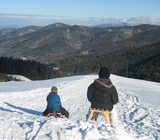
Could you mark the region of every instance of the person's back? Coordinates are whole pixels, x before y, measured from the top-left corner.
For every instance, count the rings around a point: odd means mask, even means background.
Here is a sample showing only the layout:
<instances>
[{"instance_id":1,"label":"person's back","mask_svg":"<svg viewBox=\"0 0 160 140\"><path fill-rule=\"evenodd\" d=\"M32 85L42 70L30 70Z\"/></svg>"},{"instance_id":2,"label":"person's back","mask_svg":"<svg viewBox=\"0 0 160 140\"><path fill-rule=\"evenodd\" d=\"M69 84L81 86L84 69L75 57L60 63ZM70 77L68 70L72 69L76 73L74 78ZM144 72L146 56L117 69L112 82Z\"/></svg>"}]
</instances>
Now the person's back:
<instances>
[{"instance_id":1,"label":"person's back","mask_svg":"<svg viewBox=\"0 0 160 140\"><path fill-rule=\"evenodd\" d=\"M56 112L60 112L61 103L59 95L55 94L51 92L47 97L47 109L55 109Z\"/></svg>"},{"instance_id":2,"label":"person's back","mask_svg":"<svg viewBox=\"0 0 160 140\"><path fill-rule=\"evenodd\" d=\"M99 78L94 81L94 83L93 83L88 87L87 96L88 99L91 103L91 108L102 109L110 111L113 109L113 105L117 103L118 101L118 94L115 87L112 83L110 79L109 78L110 74L109 70L105 67L102 67L100 70L99 74Z\"/></svg>"}]
</instances>

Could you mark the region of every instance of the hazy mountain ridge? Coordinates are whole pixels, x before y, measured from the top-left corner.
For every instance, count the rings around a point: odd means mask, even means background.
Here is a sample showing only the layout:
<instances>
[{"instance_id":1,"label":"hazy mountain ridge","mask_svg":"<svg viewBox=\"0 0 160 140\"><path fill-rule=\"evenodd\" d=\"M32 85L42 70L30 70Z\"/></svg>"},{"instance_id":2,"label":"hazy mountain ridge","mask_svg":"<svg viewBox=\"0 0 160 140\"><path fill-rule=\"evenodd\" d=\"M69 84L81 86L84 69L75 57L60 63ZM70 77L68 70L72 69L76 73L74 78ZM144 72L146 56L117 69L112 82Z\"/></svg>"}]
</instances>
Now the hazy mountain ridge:
<instances>
[{"instance_id":1,"label":"hazy mountain ridge","mask_svg":"<svg viewBox=\"0 0 160 140\"><path fill-rule=\"evenodd\" d=\"M6 38L7 36L7 39L18 37L23 35L31 33L36 31L41 27L35 26L29 26L27 27L15 29L13 28L8 28L0 30L0 40L2 40Z\"/></svg>"},{"instance_id":2,"label":"hazy mountain ridge","mask_svg":"<svg viewBox=\"0 0 160 140\"><path fill-rule=\"evenodd\" d=\"M134 23L120 22L112 22L114 23L103 24L99 24L91 27L98 27L102 28L111 27L119 27L123 26L121 27L126 26L135 26L138 24Z\"/></svg>"}]
</instances>

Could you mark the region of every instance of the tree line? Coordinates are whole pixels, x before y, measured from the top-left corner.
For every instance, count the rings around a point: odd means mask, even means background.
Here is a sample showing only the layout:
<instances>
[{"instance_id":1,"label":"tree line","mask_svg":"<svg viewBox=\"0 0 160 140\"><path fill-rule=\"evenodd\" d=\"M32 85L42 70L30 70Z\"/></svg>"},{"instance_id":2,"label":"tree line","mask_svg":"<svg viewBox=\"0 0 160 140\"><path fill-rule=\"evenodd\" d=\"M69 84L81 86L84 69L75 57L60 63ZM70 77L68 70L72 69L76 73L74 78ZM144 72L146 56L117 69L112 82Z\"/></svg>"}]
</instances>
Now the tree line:
<instances>
[{"instance_id":1,"label":"tree line","mask_svg":"<svg viewBox=\"0 0 160 140\"><path fill-rule=\"evenodd\" d=\"M60 65L61 69L71 75L84 74L98 73L99 70L101 66L105 66L109 68L111 72L111 73L116 74L122 76L127 76L127 77L140 79L153 81L160 82L160 42L158 42L150 45L146 45L142 47L136 48L131 48L127 50L123 50L115 52L116 53L102 54L98 54L98 53L86 55L81 54L77 54L67 58L64 60L60 60L58 65Z\"/></svg>"},{"instance_id":2,"label":"tree line","mask_svg":"<svg viewBox=\"0 0 160 140\"><path fill-rule=\"evenodd\" d=\"M11 74L22 75L32 80L39 80L50 79L58 77L61 77L65 75L64 73L58 70L54 70L52 67L42 63L31 60L26 60L16 59L5 57L0 57L0 71L1 75L4 74Z\"/></svg>"}]
</instances>

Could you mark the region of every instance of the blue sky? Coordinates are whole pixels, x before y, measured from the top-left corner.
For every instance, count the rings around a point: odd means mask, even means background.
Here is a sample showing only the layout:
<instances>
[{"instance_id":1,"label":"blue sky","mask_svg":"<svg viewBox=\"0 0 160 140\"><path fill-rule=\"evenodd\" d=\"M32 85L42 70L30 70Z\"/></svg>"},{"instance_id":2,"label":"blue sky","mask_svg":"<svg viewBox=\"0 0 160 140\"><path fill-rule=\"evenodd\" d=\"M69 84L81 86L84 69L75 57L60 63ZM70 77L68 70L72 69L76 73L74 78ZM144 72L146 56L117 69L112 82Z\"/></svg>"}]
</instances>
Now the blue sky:
<instances>
[{"instance_id":1,"label":"blue sky","mask_svg":"<svg viewBox=\"0 0 160 140\"><path fill-rule=\"evenodd\" d=\"M37 24L39 21L39 23L43 21L43 24L47 24L48 21L48 23L53 21L54 22L60 22L62 21L75 24L87 24L91 24L91 22L97 24L98 22L102 23L109 22L108 20L112 21L113 22L122 19L122 21L127 21L140 20L141 18L142 22L145 22L150 21L150 20L159 22L160 16L160 0L0 0L0 17L4 20L8 21L10 17L14 22L14 19L18 20L18 18L20 22L20 18L26 21L27 20L26 18L34 23L35 21L34 17L38 18L37 19ZM47 22L46 23L44 23L45 20Z\"/></svg>"}]
</instances>

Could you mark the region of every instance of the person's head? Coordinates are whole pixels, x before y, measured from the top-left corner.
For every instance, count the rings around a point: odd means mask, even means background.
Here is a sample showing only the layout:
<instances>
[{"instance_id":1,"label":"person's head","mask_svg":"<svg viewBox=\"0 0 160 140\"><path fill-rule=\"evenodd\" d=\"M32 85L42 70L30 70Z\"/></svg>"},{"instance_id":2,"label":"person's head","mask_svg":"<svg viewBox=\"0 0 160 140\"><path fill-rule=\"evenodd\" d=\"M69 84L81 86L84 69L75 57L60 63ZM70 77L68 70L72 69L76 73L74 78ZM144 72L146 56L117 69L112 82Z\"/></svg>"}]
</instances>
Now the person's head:
<instances>
[{"instance_id":1,"label":"person's head","mask_svg":"<svg viewBox=\"0 0 160 140\"><path fill-rule=\"evenodd\" d=\"M109 79L110 75L110 73L109 69L105 67L101 67L99 73L99 78L104 78Z\"/></svg>"},{"instance_id":2,"label":"person's head","mask_svg":"<svg viewBox=\"0 0 160 140\"><path fill-rule=\"evenodd\" d=\"M51 93L53 93L57 94L58 92L58 88L56 86L52 86L51 91Z\"/></svg>"}]
</instances>

